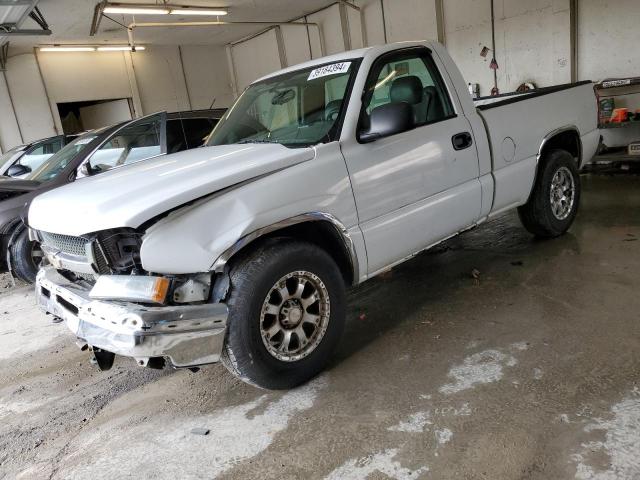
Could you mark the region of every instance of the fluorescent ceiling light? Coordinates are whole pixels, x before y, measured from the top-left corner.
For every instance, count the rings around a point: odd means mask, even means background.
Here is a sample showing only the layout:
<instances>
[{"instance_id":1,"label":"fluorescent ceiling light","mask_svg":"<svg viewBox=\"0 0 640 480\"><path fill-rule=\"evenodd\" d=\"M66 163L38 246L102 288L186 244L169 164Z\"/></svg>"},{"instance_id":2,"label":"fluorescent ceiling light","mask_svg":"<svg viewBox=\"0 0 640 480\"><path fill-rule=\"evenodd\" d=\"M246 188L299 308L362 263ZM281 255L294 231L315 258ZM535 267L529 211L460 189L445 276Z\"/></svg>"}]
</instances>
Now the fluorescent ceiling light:
<instances>
[{"instance_id":1,"label":"fluorescent ceiling light","mask_svg":"<svg viewBox=\"0 0 640 480\"><path fill-rule=\"evenodd\" d=\"M166 15L170 14L177 15L223 16L228 14L228 9L223 7L212 7L212 8L193 6L182 5L178 6L174 5L159 5L133 4L114 3L107 3L104 7L102 11L107 14L129 14L134 15L138 14L161 15Z\"/></svg>"},{"instance_id":2,"label":"fluorescent ceiling light","mask_svg":"<svg viewBox=\"0 0 640 480\"><path fill-rule=\"evenodd\" d=\"M43 52L91 52L96 50L96 47L59 47L56 46L52 47L40 47L39 50Z\"/></svg>"},{"instance_id":3,"label":"fluorescent ceiling light","mask_svg":"<svg viewBox=\"0 0 640 480\"><path fill-rule=\"evenodd\" d=\"M97 47L98 52L99 51L103 51L107 52L112 51L131 51L135 49L135 51L144 51L146 47L142 46L134 46L136 47L128 46L105 46L103 47Z\"/></svg>"},{"instance_id":4,"label":"fluorescent ceiling light","mask_svg":"<svg viewBox=\"0 0 640 480\"><path fill-rule=\"evenodd\" d=\"M97 51L102 52L131 51L145 51L145 46L136 46L134 47L130 46L114 45L112 46L59 46L39 47L40 52L93 52Z\"/></svg>"},{"instance_id":5,"label":"fluorescent ceiling light","mask_svg":"<svg viewBox=\"0 0 640 480\"><path fill-rule=\"evenodd\" d=\"M211 9L191 8L187 8L184 7L180 8L173 8L170 10L170 14L175 15L190 15L213 16L223 16L228 14L228 11L225 9Z\"/></svg>"},{"instance_id":6,"label":"fluorescent ceiling light","mask_svg":"<svg viewBox=\"0 0 640 480\"><path fill-rule=\"evenodd\" d=\"M170 10L166 8L148 8L140 6L123 6L119 5L117 6L106 6L103 11L104 13L113 14L133 14L131 15L140 14L163 15L169 14Z\"/></svg>"}]
</instances>

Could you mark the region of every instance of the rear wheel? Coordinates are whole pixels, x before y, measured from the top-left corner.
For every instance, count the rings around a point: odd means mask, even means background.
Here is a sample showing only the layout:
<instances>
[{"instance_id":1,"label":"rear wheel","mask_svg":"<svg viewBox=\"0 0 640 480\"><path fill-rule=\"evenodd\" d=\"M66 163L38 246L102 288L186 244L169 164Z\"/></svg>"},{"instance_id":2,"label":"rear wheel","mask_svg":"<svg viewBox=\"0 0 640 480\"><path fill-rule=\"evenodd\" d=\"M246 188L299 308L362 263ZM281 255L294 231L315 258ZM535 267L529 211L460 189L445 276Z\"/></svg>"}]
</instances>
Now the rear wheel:
<instances>
[{"instance_id":1,"label":"rear wheel","mask_svg":"<svg viewBox=\"0 0 640 480\"><path fill-rule=\"evenodd\" d=\"M260 246L231 270L231 289L228 301L229 313L226 341L221 360L234 375L251 384L268 389L286 389L294 387L314 377L325 367L342 334L345 315L345 285L338 266L325 251L309 243L287 241Z\"/></svg>"},{"instance_id":2,"label":"rear wheel","mask_svg":"<svg viewBox=\"0 0 640 480\"><path fill-rule=\"evenodd\" d=\"M525 228L536 236L549 238L561 235L567 231L576 217L579 205L581 189L579 173L572 155L564 150L552 150L542 158L533 190L527 203L518 209L519 216Z\"/></svg>"},{"instance_id":3,"label":"rear wheel","mask_svg":"<svg viewBox=\"0 0 640 480\"><path fill-rule=\"evenodd\" d=\"M43 257L43 253L39 243L29 239L28 235L28 231L25 227L14 239L9 251L11 266L14 273L19 279L28 283L34 283L36 278L40 263Z\"/></svg>"}]
</instances>

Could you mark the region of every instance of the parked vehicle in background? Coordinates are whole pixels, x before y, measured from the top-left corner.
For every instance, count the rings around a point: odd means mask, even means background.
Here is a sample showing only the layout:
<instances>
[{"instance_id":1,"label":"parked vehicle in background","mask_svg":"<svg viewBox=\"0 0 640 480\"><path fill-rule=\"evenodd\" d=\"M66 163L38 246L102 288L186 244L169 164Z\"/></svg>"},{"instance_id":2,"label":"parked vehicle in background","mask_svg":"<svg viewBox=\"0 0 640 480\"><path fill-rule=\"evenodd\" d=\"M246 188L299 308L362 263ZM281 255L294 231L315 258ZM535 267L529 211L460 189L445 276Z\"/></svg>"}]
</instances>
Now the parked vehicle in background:
<instances>
[{"instance_id":1,"label":"parked vehicle in background","mask_svg":"<svg viewBox=\"0 0 640 480\"><path fill-rule=\"evenodd\" d=\"M65 145L77 137L77 135L60 135L40 140L27 144L17 146L0 155L0 175L5 176L11 176L9 170L12 166L19 165L24 167L20 176L23 177L40 166L46 160L61 149Z\"/></svg>"},{"instance_id":2,"label":"parked vehicle in background","mask_svg":"<svg viewBox=\"0 0 640 480\"><path fill-rule=\"evenodd\" d=\"M340 338L345 319L346 287L363 282L439 242L516 206L525 227L540 238L562 235L576 218L580 197L579 167L594 154L598 143L596 104L591 83L585 82L503 97L477 108L469 95L465 81L442 45L436 43L408 42L342 53L285 69L256 81L241 96L212 133L205 148L150 161L46 193L31 202L29 223L33 237L41 241L49 264L38 272L36 292L41 309L64 319L76 336L90 346L101 369L110 368L115 354L133 357L140 366L196 367L221 360L229 370L243 380L265 388L291 388L322 371Z\"/></svg>"},{"instance_id":3,"label":"parked vehicle in background","mask_svg":"<svg viewBox=\"0 0 640 480\"><path fill-rule=\"evenodd\" d=\"M30 171L26 165L18 164L11 167L17 176L26 175L23 179L0 177L0 247L5 255L1 255L0 266L4 271L11 270L19 279L33 283L42 254L39 244L31 240L21 218L33 198L42 193L81 178L98 174L108 170L127 165L149 158L202 146L205 140L224 113L224 109L208 110L168 113L162 112L131 121L85 133L67 145L57 153L46 160L34 171Z\"/></svg>"}]
</instances>

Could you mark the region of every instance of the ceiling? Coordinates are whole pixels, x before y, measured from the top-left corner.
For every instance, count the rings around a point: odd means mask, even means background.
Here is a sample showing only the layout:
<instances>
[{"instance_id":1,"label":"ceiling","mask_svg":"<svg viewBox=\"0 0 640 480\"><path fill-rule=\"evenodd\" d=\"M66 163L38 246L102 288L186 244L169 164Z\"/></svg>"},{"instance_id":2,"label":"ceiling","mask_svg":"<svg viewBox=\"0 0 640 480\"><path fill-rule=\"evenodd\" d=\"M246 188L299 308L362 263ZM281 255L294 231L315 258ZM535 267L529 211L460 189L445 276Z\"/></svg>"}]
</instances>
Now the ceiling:
<instances>
[{"instance_id":1,"label":"ceiling","mask_svg":"<svg viewBox=\"0 0 640 480\"><path fill-rule=\"evenodd\" d=\"M127 29L106 18L102 19L98 35L90 38L89 33L95 6L99 0L40 0L39 7L53 32L52 36L24 37L11 37L11 54L21 53L41 44L127 44ZM170 4L229 8L229 14L219 20L230 21L288 21L332 4L336 0L172 0ZM263 30L266 26L226 25L225 26L140 28L135 30L135 43L140 44L169 45L224 45ZM200 21L210 19L207 17L184 17L173 15L169 20L167 16L137 15L136 22ZM129 24L134 20L132 15L111 15L113 19L125 25ZM38 28L30 18L23 23L22 28ZM157 4L155 0L136 0L137 3ZM21 7L0 7L1 9L17 9ZM0 20L4 11L0 10Z\"/></svg>"},{"instance_id":2,"label":"ceiling","mask_svg":"<svg viewBox=\"0 0 640 480\"><path fill-rule=\"evenodd\" d=\"M22 5L8 6L0 6L0 24L14 24L21 25L31 9L29 5ZM9 38L8 36L0 34L0 45L4 44ZM34 25L34 28L41 28L30 20L29 23ZM19 4L18 0L15 2Z\"/></svg>"}]
</instances>

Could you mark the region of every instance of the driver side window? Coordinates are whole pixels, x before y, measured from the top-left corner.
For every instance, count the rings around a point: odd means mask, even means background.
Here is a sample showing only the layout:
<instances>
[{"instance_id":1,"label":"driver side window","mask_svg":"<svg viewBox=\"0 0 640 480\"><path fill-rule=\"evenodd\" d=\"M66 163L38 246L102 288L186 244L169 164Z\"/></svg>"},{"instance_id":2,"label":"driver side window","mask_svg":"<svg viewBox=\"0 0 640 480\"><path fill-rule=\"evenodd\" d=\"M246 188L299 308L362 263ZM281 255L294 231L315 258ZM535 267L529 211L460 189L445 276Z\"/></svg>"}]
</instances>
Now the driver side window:
<instances>
[{"instance_id":1,"label":"driver side window","mask_svg":"<svg viewBox=\"0 0 640 480\"><path fill-rule=\"evenodd\" d=\"M373 110L386 105L398 103L405 103L410 106L413 116L413 126L419 126L450 118L454 113L451 102L439 73L431 58L426 55L417 54L407 56L406 54L381 64L374 72L374 77L367 90L367 99L363 113L363 123L366 124Z\"/></svg>"},{"instance_id":2,"label":"driver side window","mask_svg":"<svg viewBox=\"0 0 640 480\"><path fill-rule=\"evenodd\" d=\"M162 117L156 116L142 121L136 122L124 128L100 147L97 151L92 154L87 161L90 173L100 173L119 166L130 164L162 154L162 144L161 137Z\"/></svg>"}]
</instances>

